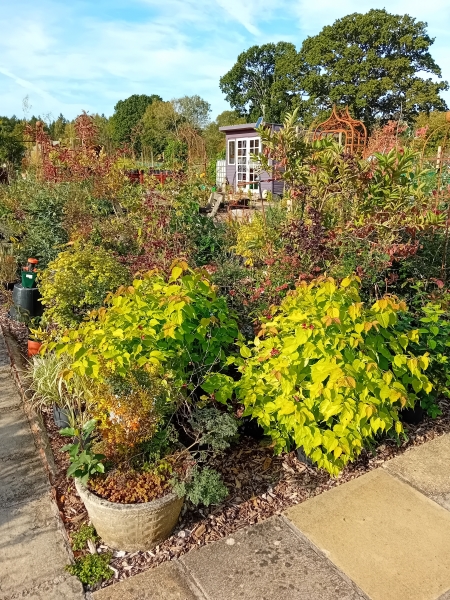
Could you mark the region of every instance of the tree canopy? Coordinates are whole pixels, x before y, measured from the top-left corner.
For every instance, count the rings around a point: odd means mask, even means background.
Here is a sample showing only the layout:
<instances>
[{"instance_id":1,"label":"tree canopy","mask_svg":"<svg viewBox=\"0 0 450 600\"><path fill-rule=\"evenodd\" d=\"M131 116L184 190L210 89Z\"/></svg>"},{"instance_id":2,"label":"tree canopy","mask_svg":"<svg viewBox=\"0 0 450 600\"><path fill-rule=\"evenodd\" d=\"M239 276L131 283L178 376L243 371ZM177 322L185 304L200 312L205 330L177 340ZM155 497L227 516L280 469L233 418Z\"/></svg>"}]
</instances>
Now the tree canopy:
<instances>
[{"instance_id":1,"label":"tree canopy","mask_svg":"<svg viewBox=\"0 0 450 600\"><path fill-rule=\"evenodd\" d=\"M284 42L254 46L239 55L233 68L220 79L220 86L231 106L251 121L264 114L265 120L279 122L287 111L298 108L300 115L307 123L334 105L348 106L353 117L363 120L370 127L375 123L401 117L411 123L420 111L446 110L446 102L438 95L449 87L446 81L434 81L431 76L441 78L441 70L432 57L429 50L434 41L427 33L427 24L406 15L393 15L384 10L371 10L365 14L354 13L336 21L332 25L324 27L319 34L305 39L298 53L292 44Z\"/></svg>"},{"instance_id":2,"label":"tree canopy","mask_svg":"<svg viewBox=\"0 0 450 600\"><path fill-rule=\"evenodd\" d=\"M384 10L376 9L364 14L354 13L336 21L333 25L324 27L318 35L306 38L299 53L300 59L306 70L296 76L297 83L316 103L316 109L324 108L329 109L333 104L348 105L353 116L362 120L369 126L377 119L382 121L401 116L410 122L421 111L444 110L447 106L438 93L449 88L447 82L436 82L429 78L424 79L420 74L425 73L441 77L441 71L428 50L435 40L426 33L427 24L416 20L408 15L393 15Z\"/></svg>"},{"instance_id":3,"label":"tree canopy","mask_svg":"<svg viewBox=\"0 0 450 600\"><path fill-rule=\"evenodd\" d=\"M211 105L205 100L198 95L191 96L185 96L181 98L172 100L172 103L176 112L182 116L189 124L198 129L202 129L210 122Z\"/></svg>"},{"instance_id":4,"label":"tree canopy","mask_svg":"<svg viewBox=\"0 0 450 600\"><path fill-rule=\"evenodd\" d=\"M219 114L216 119L207 125L203 131L203 136L205 140L206 150L208 158L215 159L225 154L225 135L219 129L219 127L230 125L234 125L246 123L247 119L244 117L240 116L238 112L234 110L226 110Z\"/></svg>"},{"instance_id":5,"label":"tree canopy","mask_svg":"<svg viewBox=\"0 0 450 600\"><path fill-rule=\"evenodd\" d=\"M172 102L156 101L147 107L141 121L141 136L142 146L147 147L157 156L164 152L169 141L176 137L177 127L182 123L183 119L176 111Z\"/></svg>"},{"instance_id":6,"label":"tree canopy","mask_svg":"<svg viewBox=\"0 0 450 600\"><path fill-rule=\"evenodd\" d=\"M0 117L0 167L4 164L14 166L15 168L19 168L23 157L25 153L25 146L23 142L23 123L14 116L10 118L6 117Z\"/></svg>"},{"instance_id":7,"label":"tree canopy","mask_svg":"<svg viewBox=\"0 0 450 600\"><path fill-rule=\"evenodd\" d=\"M114 108L114 113L111 119L112 121L115 140L119 143L127 143L132 144L137 150L136 146L139 145L138 137L135 130L149 105L156 101L162 101L161 97L155 94L150 96L143 94L139 95L135 94L126 99L118 101Z\"/></svg>"},{"instance_id":8,"label":"tree canopy","mask_svg":"<svg viewBox=\"0 0 450 600\"><path fill-rule=\"evenodd\" d=\"M230 105L239 112L241 116L247 116L249 120L255 120L262 115L268 121L279 122L284 112L289 108L291 96L289 89L291 87L289 79L284 73L285 62L288 57L295 58L297 54L294 44L285 42L280 42L276 44L270 43L259 46L254 46L239 55L236 63L231 70L220 79L220 87Z\"/></svg>"}]
</instances>

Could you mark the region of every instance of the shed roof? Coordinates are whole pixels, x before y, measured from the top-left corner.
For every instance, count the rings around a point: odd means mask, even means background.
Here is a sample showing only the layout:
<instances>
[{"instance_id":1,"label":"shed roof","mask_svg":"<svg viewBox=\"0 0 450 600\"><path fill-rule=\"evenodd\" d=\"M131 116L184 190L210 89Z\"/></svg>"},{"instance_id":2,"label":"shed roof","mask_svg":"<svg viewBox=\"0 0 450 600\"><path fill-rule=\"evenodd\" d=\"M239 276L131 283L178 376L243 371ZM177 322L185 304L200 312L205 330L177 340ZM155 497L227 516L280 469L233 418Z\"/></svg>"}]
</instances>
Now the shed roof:
<instances>
[{"instance_id":1,"label":"shed roof","mask_svg":"<svg viewBox=\"0 0 450 600\"><path fill-rule=\"evenodd\" d=\"M219 127L219 130L225 133L230 132L230 133L248 130L254 130L256 127L256 123L249 123L245 124L242 124L225 126ZM272 127L281 127L281 125L273 123L264 123L264 125Z\"/></svg>"}]
</instances>

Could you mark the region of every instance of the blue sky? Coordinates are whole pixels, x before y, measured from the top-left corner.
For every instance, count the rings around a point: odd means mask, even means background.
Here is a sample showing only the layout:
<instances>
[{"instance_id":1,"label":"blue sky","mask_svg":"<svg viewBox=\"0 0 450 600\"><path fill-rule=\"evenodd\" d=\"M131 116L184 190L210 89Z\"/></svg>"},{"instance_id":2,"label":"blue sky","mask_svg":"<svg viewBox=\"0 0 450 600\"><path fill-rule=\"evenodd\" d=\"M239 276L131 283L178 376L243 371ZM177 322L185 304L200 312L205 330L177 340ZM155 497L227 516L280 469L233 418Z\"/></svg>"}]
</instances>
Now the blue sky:
<instances>
[{"instance_id":1,"label":"blue sky","mask_svg":"<svg viewBox=\"0 0 450 600\"><path fill-rule=\"evenodd\" d=\"M213 117L228 107L218 86L220 77L232 67L238 54L252 45L283 40L292 42L299 47L306 36L318 33L322 27L347 14L385 7L392 13L409 14L428 23L430 35L437 38L431 52L443 71L444 80L450 80L450 0L392 0L388 3L361 0L72 0L0 0L0 114L23 116L22 101L28 95L31 113L56 116L61 112L70 119L83 110L111 115L116 102L134 93L157 93L167 100L185 95L198 94L211 103ZM450 92L444 96L450 106Z\"/></svg>"}]
</instances>

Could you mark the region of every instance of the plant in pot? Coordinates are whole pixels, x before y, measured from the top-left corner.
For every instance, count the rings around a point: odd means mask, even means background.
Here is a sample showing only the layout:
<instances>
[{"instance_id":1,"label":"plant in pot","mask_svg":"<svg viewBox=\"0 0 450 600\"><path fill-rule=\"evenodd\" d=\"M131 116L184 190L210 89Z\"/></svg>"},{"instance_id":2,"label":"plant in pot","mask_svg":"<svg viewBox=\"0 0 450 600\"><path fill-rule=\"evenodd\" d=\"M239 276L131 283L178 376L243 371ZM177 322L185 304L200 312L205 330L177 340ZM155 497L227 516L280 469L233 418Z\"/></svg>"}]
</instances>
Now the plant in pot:
<instances>
[{"instance_id":1,"label":"plant in pot","mask_svg":"<svg viewBox=\"0 0 450 600\"><path fill-rule=\"evenodd\" d=\"M42 343L40 339L44 332L39 327L42 317L38 316L32 317L29 311L19 306L15 306L15 320L26 325L28 332L27 353L29 358L36 355L41 351Z\"/></svg>"},{"instance_id":2,"label":"plant in pot","mask_svg":"<svg viewBox=\"0 0 450 600\"><path fill-rule=\"evenodd\" d=\"M13 245L9 243L0 243L0 282L6 289L11 290L18 279L17 273L18 271L18 266L16 257L13 251Z\"/></svg>"},{"instance_id":3,"label":"plant in pot","mask_svg":"<svg viewBox=\"0 0 450 600\"><path fill-rule=\"evenodd\" d=\"M39 327L39 325L42 317L32 317L30 321L28 328L29 332L29 338L27 343L28 353L28 357L36 356L40 352L42 345L42 340L41 342L43 332Z\"/></svg>"},{"instance_id":4,"label":"plant in pot","mask_svg":"<svg viewBox=\"0 0 450 600\"><path fill-rule=\"evenodd\" d=\"M200 409L189 407L190 402L184 395L177 393L163 377L152 367L130 374L125 378L110 378L108 384L98 384L91 407L93 417L84 426L64 429L61 434L74 439L61 450L69 452L71 464L67 474L76 478L76 488L100 537L112 548L130 551L149 550L169 536L176 524L185 498L196 504L208 505L220 502L228 493L218 474L207 466L208 457L214 452L226 448L237 431L237 423L230 414L212 407ZM191 413L188 425L194 441L188 449L180 444L178 432L174 426L174 415L182 406Z\"/></svg>"},{"instance_id":5,"label":"plant in pot","mask_svg":"<svg viewBox=\"0 0 450 600\"><path fill-rule=\"evenodd\" d=\"M35 287L35 283L37 275L37 265L39 261L35 258L28 258L27 265L22 268L21 279L23 288L30 288Z\"/></svg>"},{"instance_id":6,"label":"plant in pot","mask_svg":"<svg viewBox=\"0 0 450 600\"><path fill-rule=\"evenodd\" d=\"M29 374L30 388L33 393L31 400L32 404L36 409L51 408L56 426L60 429L75 425L86 420L84 416L89 405L91 395L87 379L74 372L69 379L64 376L71 364L69 358L64 355L58 356L54 353L49 352L43 355L36 355L31 358Z\"/></svg>"},{"instance_id":7,"label":"plant in pot","mask_svg":"<svg viewBox=\"0 0 450 600\"><path fill-rule=\"evenodd\" d=\"M214 385L214 376L227 366L227 355L238 334L236 321L223 298L219 297L204 271L192 272L183 262L175 265L168 279L158 271L150 272L129 286L109 295L104 307L90 313L89 318L54 342L47 342L46 349L69 355L72 362L67 378L73 373L91 378L93 396L89 414L97 427L89 432L92 441L82 447L76 440L67 446L72 462L70 473L76 478L76 486L98 533L110 547L133 551L149 549L167 537L175 526L184 501L182 496L206 503L217 502L227 492L217 475L207 467L205 443L201 445L198 432L191 435L188 449L179 440L179 414L188 428L197 407L205 405ZM214 401L225 402L230 395L216 391ZM82 434L71 429L63 433L76 438Z\"/></svg>"}]
</instances>

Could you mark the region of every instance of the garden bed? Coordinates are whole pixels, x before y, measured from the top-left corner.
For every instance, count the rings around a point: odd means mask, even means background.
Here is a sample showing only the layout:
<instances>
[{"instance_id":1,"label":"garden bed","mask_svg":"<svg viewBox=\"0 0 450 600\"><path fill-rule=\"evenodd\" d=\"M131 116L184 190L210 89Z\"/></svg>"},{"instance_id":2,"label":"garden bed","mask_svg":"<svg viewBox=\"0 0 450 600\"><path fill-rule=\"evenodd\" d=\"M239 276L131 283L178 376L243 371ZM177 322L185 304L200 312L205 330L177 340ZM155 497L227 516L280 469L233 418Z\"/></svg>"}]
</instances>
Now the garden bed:
<instances>
[{"instance_id":1,"label":"garden bed","mask_svg":"<svg viewBox=\"0 0 450 600\"><path fill-rule=\"evenodd\" d=\"M346 467L339 477L334 479L325 472L308 466L298 460L295 452L274 457L272 446L266 441L244 436L211 464L221 475L231 494L221 505L198 509L188 504L184 507L180 521L171 537L151 551L130 553L114 550L111 564L114 574L113 578L102 583L104 587L180 556L191 550L230 535L237 530L264 520L327 490L364 474L403 452L411 446L416 446L450 431L450 401L442 400L440 404L442 415L435 419L426 418L417 425L404 425L409 440L398 446L394 441L386 440L377 447L373 454L364 450L358 460ZM59 451L68 441L60 435L54 423L51 410L45 409L43 415L57 470L52 489L64 524L69 535L75 532L88 519L86 510L76 491L73 480L66 478L66 471L69 464L68 455ZM12 335L25 358L26 352L26 330L24 326L9 319L5 311L7 298L3 295L1 299L0 325ZM100 541L96 548L98 553L105 553L111 550Z\"/></svg>"}]
</instances>

